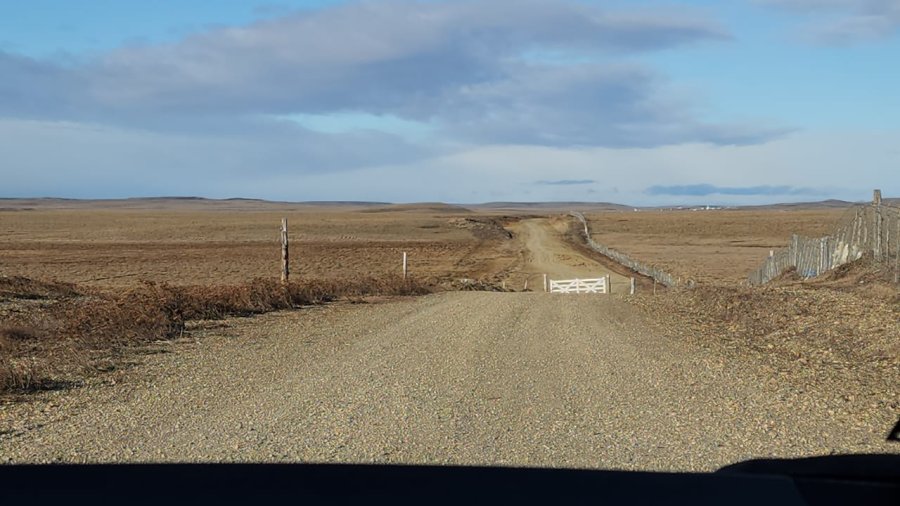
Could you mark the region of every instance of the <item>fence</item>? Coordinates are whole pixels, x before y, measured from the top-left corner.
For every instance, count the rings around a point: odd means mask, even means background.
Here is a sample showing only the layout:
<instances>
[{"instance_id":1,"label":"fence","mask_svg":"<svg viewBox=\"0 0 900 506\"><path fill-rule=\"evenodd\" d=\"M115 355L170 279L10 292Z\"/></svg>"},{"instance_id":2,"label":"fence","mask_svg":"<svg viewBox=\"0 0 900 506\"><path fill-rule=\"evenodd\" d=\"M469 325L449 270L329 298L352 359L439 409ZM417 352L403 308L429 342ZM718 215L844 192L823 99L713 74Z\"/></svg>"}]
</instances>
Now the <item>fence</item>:
<instances>
[{"instance_id":1,"label":"fence","mask_svg":"<svg viewBox=\"0 0 900 506\"><path fill-rule=\"evenodd\" d=\"M572 212L569 214L579 220L583 226L585 238L589 247L605 256L626 267L638 273L649 277L667 287L673 287L678 284L678 280L672 275L655 266L647 264L633 259L627 255L594 241L591 236L589 226L587 221L583 214L579 212Z\"/></svg>"},{"instance_id":2,"label":"fence","mask_svg":"<svg viewBox=\"0 0 900 506\"><path fill-rule=\"evenodd\" d=\"M766 283L792 268L796 269L797 274L804 279L815 277L841 265L860 259L870 253L875 261L892 267L894 271L894 282L900 281L900 208L885 205L881 201L880 191L876 190L873 204L851 208L833 234L819 238L808 238L793 234L790 246L770 255L758 269L749 275L750 284L758 285Z\"/></svg>"},{"instance_id":3,"label":"fence","mask_svg":"<svg viewBox=\"0 0 900 506\"><path fill-rule=\"evenodd\" d=\"M602 278L588 279L554 280L549 280L549 293L594 293L605 294L609 293L608 288L608 281L607 277L600 277Z\"/></svg>"}]
</instances>

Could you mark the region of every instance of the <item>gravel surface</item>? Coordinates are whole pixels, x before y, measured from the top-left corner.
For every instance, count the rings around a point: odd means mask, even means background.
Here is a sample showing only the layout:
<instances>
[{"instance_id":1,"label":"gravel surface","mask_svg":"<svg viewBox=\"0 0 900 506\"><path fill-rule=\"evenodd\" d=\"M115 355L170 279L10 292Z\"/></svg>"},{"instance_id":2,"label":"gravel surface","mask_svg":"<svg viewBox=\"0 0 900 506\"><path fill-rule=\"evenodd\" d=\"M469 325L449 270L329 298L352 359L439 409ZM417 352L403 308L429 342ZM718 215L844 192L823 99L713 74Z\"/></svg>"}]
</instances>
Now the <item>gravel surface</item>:
<instances>
[{"instance_id":1,"label":"gravel surface","mask_svg":"<svg viewBox=\"0 0 900 506\"><path fill-rule=\"evenodd\" d=\"M201 341L170 345L178 351L146 356L143 365L126 372L114 385L112 375L74 392L47 394L35 402L2 406L0 456L11 462L284 461L489 464L668 470L710 470L741 459L765 456L798 456L836 452L897 451L882 441L886 428L863 423L851 425L823 417L818 408L828 393L811 391L791 397L759 378L753 364L726 363L713 354L652 334L631 305L615 297L466 292L450 293L372 304L344 304L232 320Z\"/></svg>"},{"instance_id":2,"label":"gravel surface","mask_svg":"<svg viewBox=\"0 0 900 506\"><path fill-rule=\"evenodd\" d=\"M883 442L893 415L878 404L858 405L851 416L831 416L847 396L811 375L784 382L758 353L725 353L679 336L648 311L618 296L523 293L454 292L365 304L345 303L201 324L178 343L160 343L137 358L141 365L90 379L84 388L38 394L31 401L0 405L0 461L23 462L293 461L512 465L654 470L707 471L747 458L857 452L900 452L900 445ZM561 233L548 221L536 220L517 228L526 250L521 272L581 276L604 271L597 262L562 245Z\"/></svg>"}]
</instances>

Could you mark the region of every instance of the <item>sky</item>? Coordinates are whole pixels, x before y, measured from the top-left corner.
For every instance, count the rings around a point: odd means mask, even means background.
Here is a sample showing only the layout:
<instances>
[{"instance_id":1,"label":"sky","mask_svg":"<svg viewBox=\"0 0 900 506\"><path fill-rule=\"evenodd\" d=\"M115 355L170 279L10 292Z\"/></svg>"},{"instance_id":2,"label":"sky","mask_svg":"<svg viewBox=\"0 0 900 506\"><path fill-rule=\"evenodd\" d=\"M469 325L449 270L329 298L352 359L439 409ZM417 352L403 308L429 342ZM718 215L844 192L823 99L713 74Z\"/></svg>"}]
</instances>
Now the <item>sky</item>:
<instances>
[{"instance_id":1,"label":"sky","mask_svg":"<svg viewBox=\"0 0 900 506\"><path fill-rule=\"evenodd\" d=\"M288 1L0 0L0 197L118 198L156 196L242 197L292 201L341 200L472 203L494 201L603 201L637 205L752 204L830 199L867 200L875 187L891 197L900 193L900 0L566 0Z\"/></svg>"}]
</instances>

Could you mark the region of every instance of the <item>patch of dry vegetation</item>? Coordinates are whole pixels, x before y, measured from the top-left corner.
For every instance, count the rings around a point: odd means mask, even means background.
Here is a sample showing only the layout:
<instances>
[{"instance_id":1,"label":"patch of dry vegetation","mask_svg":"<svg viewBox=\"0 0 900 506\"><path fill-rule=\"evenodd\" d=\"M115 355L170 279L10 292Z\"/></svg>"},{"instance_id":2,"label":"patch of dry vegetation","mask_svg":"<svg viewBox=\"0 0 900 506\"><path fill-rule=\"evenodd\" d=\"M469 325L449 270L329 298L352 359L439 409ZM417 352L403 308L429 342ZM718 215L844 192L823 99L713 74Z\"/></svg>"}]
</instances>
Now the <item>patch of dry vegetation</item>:
<instances>
[{"instance_id":1,"label":"patch of dry vegetation","mask_svg":"<svg viewBox=\"0 0 900 506\"><path fill-rule=\"evenodd\" d=\"M0 276L0 302L7 298L28 299L39 299L55 297L64 297L77 295L78 292L74 285L70 283L40 281L20 276Z\"/></svg>"},{"instance_id":2,"label":"patch of dry vegetation","mask_svg":"<svg viewBox=\"0 0 900 506\"><path fill-rule=\"evenodd\" d=\"M443 281L463 277L487 276L494 265L480 258L502 254L508 238L502 237L495 221L461 209L389 208L375 214L340 207L326 206L280 211L118 210L100 209L39 210L3 215L2 223L6 233L0 235L0 275L19 276L36 279L58 279L90 287L135 287L142 278L181 285L244 284L256 278L276 276L280 273L280 218L288 218L291 246L290 250L292 273L303 278L314 279L384 276L400 274L402 252L409 252L410 272L418 278ZM462 217L480 221L480 227L459 227L452 219Z\"/></svg>"},{"instance_id":3,"label":"patch of dry vegetation","mask_svg":"<svg viewBox=\"0 0 900 506\"><path fill-rule=\"evenodd\" d=\"M594 240L624 253L645 263L657 265L676 276L710 284L729 284L740 283L765 260L769 251L786 247L793 233L814 237L830 234L835 226L847 213L847 209L816 209L812 210L726 210L704 211L653 211L592 213L587 215Z\"/></svg>"},{"instance_id":4,"label":"patch of dry vegetation","mask_svg":"<svg viewBox=\"0 0 900 506\"><path fill-rule=\"evenodd\" d=\"M432 291L429 286L415 280L393 277L346 280L308 280L283 284L271 279L258 279L242 284L211 286L182 286L145 282L140 286L118 291L79 291L74 285L47 283L21 278L0 278L0 289L4 295L3 324L0 328L0 393L33 391L74 383L94 372L114 369L129 350L152 342L176 338L184 334L187 321L220 319L231 316L245 316L348 298L382 295L390 296L419 295ZM33 299L41 299L38 304L22 304Z\"/></svg>"},{"instance_id":5,"label":"patch of dry vegetation","mask_svg":"<svg viewBox=\"0 0 900 506\"><path fill-rule=\"evenodd\" d=\"M817 384L838 392L853 392L846 395L849 410L851 404L867 403L886 410L900 410L900 400L896 396L896 388L900 383L900 292L895 284L887 280L888 273L864 261L848 265L829 277L809 282L792 282L788 273L777 283L760 287L720 286L700 286L694 289L674 290L655 297L638 297L634 300L649 314L661 333L712 350L737 363L750 355L768 365L772 375L766 380L801 385Z\"/></svg>"}]
</instances>

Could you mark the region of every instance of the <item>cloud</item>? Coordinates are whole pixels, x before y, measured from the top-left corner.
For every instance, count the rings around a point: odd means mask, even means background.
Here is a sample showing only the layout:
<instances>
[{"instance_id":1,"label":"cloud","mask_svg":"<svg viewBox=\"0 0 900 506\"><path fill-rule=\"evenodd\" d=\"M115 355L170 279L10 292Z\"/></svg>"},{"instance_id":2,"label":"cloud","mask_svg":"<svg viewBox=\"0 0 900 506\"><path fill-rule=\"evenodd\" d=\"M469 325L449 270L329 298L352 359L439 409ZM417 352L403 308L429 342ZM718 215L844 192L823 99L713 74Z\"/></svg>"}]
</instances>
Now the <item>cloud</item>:
<instances>
[{"instance_id":1,"label":"cloud","mask_svg":"<svg viewBox=\"0 0 900 506\"><path fill-rule=\"evenodd\" d=\"M690 185L678 185L668 186L656 185L646 188L645 193L654 196L664 195L675 196L699 196L716 195L739 196L779 196L814 195L821 194L821 192L808 188L788 186L772 186L768 185L737 187L725 187L708 184L692 184Z\"/></svg>"},{"instance_id":2,"label":"cloud","mask_svg":"<svg viewBox=\"0 0 900 506\"><path fill-rule=\"evenodd\" d=\"M726 146L697 143L649 148L570 148L542 146L469 146L457 150L405 159L401 153L385 153L367 160L366 155L378 147L362 143L343 146L353 150L354 167L338 170L347 161L340 155L341 137L309 138L324 145L317 156L306 146L269 138L173 135L78 124L13 120L0 122L1 197L45 195L88 198L162 195L198 195L210 197L255 197L282 200L346 200L480 202L492 200L531 201L565 201L589 199L638 205L751 204L830 198L867 200L873 188L881 188L886 197L900 195L900 180L896 177L897 155L891 153L900 131L799 132L765 144ZM790 187L822 189L814 198L788 195L650 195L645 191L649 181L664 185L688 185L699 181L730 188L752 187L768 181ZM597 180L593 185L534 185L535 181L551 179L554 175L574 180ZM854 177L846 178L850 166Z\"/></svg>"},{"instance_id":3,"label":"cloud","mask_svg":"<svg viewBox=\"0 0 900 506\"><path fill-rule=\"evenodd\" d=\"M91 198L104 196L199 195L241 196L241 189L255 183L289 175L343 174L347 172L377 165L410 163L439 153L379 132L355 132L340 134L326 134L305 130L287 122L280 128L267 127L262 134L183 135L73 122L0 119L0 150L3 154L1 195L65 195ZM271 193L303 191L302 184L295 183L292 187L270 189ZM224 184L233 189L230 195L217 192Z\"/></svg>"},{"instance_id":4,"label":"cloud","mask_svg":"<svg viewBox=\"0 0 900 506\"><path fill-rule=\"evenodd\" d=\"M881 188L885 196L900 195L900 181L895 176L897 158L886 151L896 143L898 131L830 132L802 131L768 143L742 146L718 146L698 143L648 148L570 148L539 146L479 146L409 163L384 165L354 172L352 177L330 172L307 176L286 173L273 180L254 181L244 186L244 191L254 193L284 191L280 198L326 198L356 200L482 202L492 200L521 201L569 201L586 199L637 205L692 205L711 204L738 205L835 198L853 201L870 199L872 188ZM753 187L767 182L795 188L812 188L817 193L806 195L651 195L645 192L649 181L662 185L687 185L700 182L731 188ZM534 185L535 181L550 179L554 175L564 175L566 179L593 179L598 183L590 185ZM853 167L853 181L847 179L847 167Z\"/></svg>"},{"instance_id":5,"label":"cloud","mask_svg":"<svg viewBox=\"0 0 900 506\"><path fill-rule=\"evenodd\" d=\"M486 192L534 191L534 198L565 199L568 192L585 192L586 181L608 181L616 175L596 171L615 166L622 197L644 198L643 183L631 183L633 160L656 181L718 181L715 171L669 179L655 171L678 157L680 145L694 148L685 158L699 164L721 150L772 144L785 138L786 129L765 125L706 121L702 106L672 92L667 77L649 68L641 54L694 44L727 42L731 35L715 21L690 11L674 12L616 10L574 0L388 1L358 2L281 14L243 26L210 28L168 43L132 44L102 54L77 55L66 61L38 60L0 50L0 174L5 195L51 194L88 197L165 194L319 199L470 200L480 173L504 174ZM548 180L547 167L557 167L569 180ZM577 160L577 172L564 167L565 160ZM673 159L655 159L655 153L674 153ZM598 196L610 191L596 183Z\"/></svg>"},{"instance_id":6,"label":"cloud","mask_svg":"<svg viewBox=\"0 0 900 506\"><path fill-rule=\"evenodd\" d=\"M674 47L683 44L726 37L723 29L708 21L679 16L640 14L613 14L575 2L554 2L539 0L496 0L488 2L417 2L396 0L381 2L360 2L313 11L305 11L240 27L217 29L190 36L176 43L120 48L68 75L80 74L89 80L88 92L96 105L147 110L284 113L362 109L370 112L397 113L420 118L431 116L444 95L458 93L463 86L491 81L505 74L497 65L532 48L555 48L571 51L623 54Z\"/></svg>"},{"instance_id":7,"label":"cloud","mask_svg":"<svg viewBox=\"0 0 900 506\"><path fill-rule=\"evenodd\" d=\"M534 184L539 185L560 186L581 185L595 184L597 181L591 179L565 179L561 180L540 180L535 182Z\"/></svg>"},{"instance_id":8,"label":"cloud","mask_svg":"<svg viewBox=\"0 0 900 506\"><path fill-rule=\"evenodd\" d=\"M57 115L64 116L70 114L71 106L79 92L84 92L83 81L74 73L60 66L26 57L0 51L0 113L0 117L4 116L11 117Z\"/></svg>"},{"instance_id":9,"label":"cloud","mask_svg":"<svg viewBox=\"0 0 900 506\"><path fill-rule=\"evenodd\" d=\"M532 144L554 146L646 147L697 141L718 144L750 144L774 138L786 133L786 129L748 125L726 125L705 123L692 116L686 107L664 98L664 79L641 66L630 64L585 64L561 67L557 66L515 63L505 66L508 72L504 78L469 86L446 105L441 117L447 130L457 137L473 142L484 140L501 144Z\"/></svg>"},{"instance_id":10,"label":"cloud","mask_svg":"<svg viewBox=\"0 0 900 506\"><path fill-rule=\"evenodd\" d=\"M896 0L758 0L760 3L777 7L812 17L813 19L807 26L807 34L815 41L823 44L842 45L886 39L900 33L900 3Z\"/></svg>"},{"instance_id":11,"label":"cloud","mask_svg":"<svg viewBox=\"0 0 900 506\"><path fill-rule=\"evenodd\" d=\"M689 106L667 98L666 79L639 65L606 62L638 53L730 38L721 26L700 16L675 13L611 11L574 1L518 0L420 2L395 0L380 2L360 2L295 13L238 27L211 29L173 43L127 46L87 61L63 66L0 53L0 117L107 124L162 132L258 134L281 125L266 123L292 115L364 114L421 123L443 140L471 144L505 143L562 146L649 146L688 142L739 144L762 142L782 135L784 130L761 125L708 123L699 120ZM559 51L563 61L551 64L529 61L527 55L536 50Z\"/></svg>"}]
</instances>

